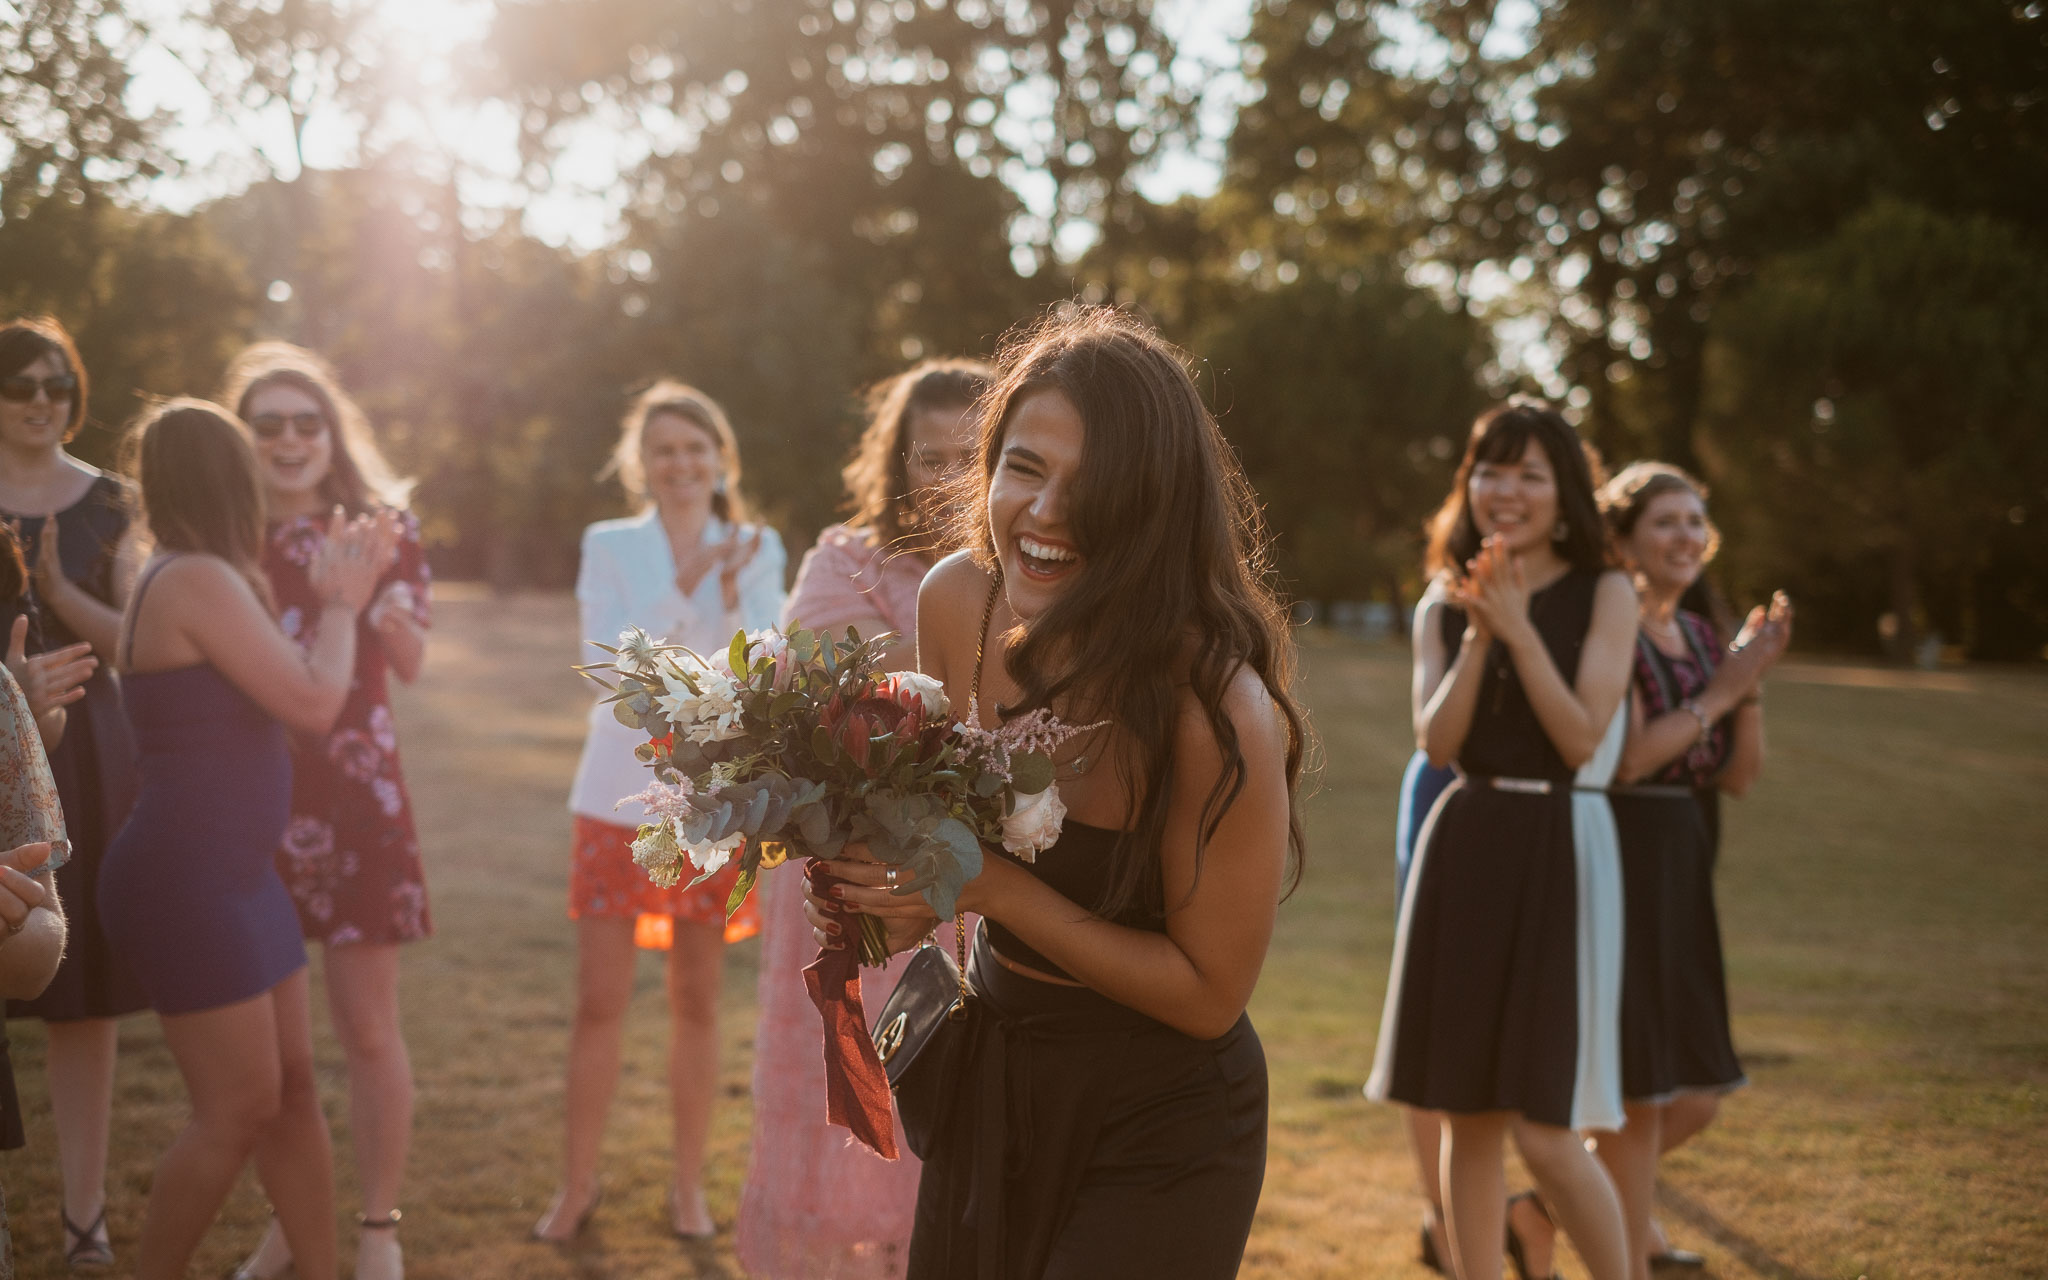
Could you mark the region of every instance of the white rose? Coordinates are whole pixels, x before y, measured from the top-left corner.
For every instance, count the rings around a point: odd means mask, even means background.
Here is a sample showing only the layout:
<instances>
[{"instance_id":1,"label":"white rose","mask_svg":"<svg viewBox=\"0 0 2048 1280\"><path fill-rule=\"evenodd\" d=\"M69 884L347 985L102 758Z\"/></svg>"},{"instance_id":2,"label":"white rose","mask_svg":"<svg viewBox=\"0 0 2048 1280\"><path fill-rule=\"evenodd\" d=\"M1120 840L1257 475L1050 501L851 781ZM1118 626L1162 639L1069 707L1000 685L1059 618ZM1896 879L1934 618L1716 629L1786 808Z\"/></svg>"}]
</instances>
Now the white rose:
<instances>
[{"instance_id":1,"label":"white rose","mask_svg":"<svg viewBox=\"0 0 2048 1280\"><path fill-rule=\"evenodd\" d=\"M1037 854L1050 847L1058 840L1067 810L1058 795L1058 787L1054 785L1034 795L1013 797L1013 811L1002 820L1003 847L1027 863L1034 862Z\"/></svg>"},{"instance_id":2,"label":"white rose","mask_svg":"<svg viewBox=\"0 0 2048 1280\"><path fill-rule=\"evenodd\" d=\"M696 866L700 873L708 875L720 871L731 859L733 853L743 844L745 837L742 832L735 832L722 840L692 843L685 846L690 861Z\"/></svg>"},{"instance_id":3,"label":"white rose","mask_svg":"<svg viewBox=\"0 0 2048 1280\"><path fill-rule=\"evenodd\" d=\"M897 689L906 693L915 693L922 700L924 715L930 720L949 713L949 702L942 682L932 677L918 672L906 671L894 674L892 678Z\"/></svg>"}]
</instances>

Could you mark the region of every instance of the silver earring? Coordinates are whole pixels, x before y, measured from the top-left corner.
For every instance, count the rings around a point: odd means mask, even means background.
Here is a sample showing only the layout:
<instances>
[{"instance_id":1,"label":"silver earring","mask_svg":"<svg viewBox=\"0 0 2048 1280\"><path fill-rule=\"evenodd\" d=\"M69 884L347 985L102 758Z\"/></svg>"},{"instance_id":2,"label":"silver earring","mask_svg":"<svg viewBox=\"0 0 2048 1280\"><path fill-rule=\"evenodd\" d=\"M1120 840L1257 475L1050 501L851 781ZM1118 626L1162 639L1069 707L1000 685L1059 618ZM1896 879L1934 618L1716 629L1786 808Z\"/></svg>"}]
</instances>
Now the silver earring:
<instances>
[{"instance_id":1,"label":"silver earring","mask_svg":"<svg viewBox=\"0 0 2048 1280\"><path fill-rule=\"evenodd\" d=\"M1569 539L1570 533L1568 523L1560 518L1554 525L1551 538L1554 543L1563 544Z\"/></svg>"}]
</instances>

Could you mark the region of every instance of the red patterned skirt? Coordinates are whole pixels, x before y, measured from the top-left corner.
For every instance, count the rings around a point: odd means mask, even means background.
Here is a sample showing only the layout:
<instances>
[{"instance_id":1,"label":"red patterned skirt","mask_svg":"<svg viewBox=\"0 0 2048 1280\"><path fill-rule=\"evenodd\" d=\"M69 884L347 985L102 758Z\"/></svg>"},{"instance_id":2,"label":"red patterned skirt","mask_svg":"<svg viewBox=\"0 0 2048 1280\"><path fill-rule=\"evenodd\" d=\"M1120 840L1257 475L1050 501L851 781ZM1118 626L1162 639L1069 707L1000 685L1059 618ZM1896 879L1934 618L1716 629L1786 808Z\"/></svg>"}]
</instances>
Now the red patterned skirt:
<instances>
[{"instance_id":1,"label":"red patterned skirt","mask_svg":"<svg viewBox=\"0 0 2048 1280\"><path fill-rule=\"evenodd\" d=\"M730 944L756 935L760 927L755 894L750 893L730 919L725 920L725 905L739 874L737 859L705 882L690 888L686 880L667 890L656 885L632 859L631 846L638 830L578 814L573 816L573 850L568 915L572 920L588 917L635 919L635 942L644 949L667 949L672 943L674 920L703 924L724 923L724 940Z\"/></svg>"}]
</instances>

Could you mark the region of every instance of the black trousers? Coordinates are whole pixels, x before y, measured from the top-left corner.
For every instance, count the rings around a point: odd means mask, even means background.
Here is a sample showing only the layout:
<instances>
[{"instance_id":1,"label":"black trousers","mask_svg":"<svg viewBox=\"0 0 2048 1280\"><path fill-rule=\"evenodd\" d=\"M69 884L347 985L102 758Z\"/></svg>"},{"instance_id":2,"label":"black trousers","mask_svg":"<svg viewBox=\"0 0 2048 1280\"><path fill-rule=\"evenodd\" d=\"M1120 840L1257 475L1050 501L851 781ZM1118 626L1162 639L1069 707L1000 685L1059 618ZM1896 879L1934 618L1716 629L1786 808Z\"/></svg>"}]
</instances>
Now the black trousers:
<instances>
[{"instance_id":1,"label":"black trousers","mask_svg":"<svg viewBox=\"0 0 2048 1280\"><path fill-rule=\"evenodd\" d=\"M1217 1040L1198 1041L1086 989L1044 983L1011 973L995 961L983 936L969 966L975 997L966 1029L972 1044L952 1082L948 1113L924 1166L909 1259L909 1280L1085 1280L1157 1276L1185 1280L1222 1280L1237 1274L1264 1177L1268 1097L1264 1052L1247 1016Z\"/></svg>"}]
</instances>

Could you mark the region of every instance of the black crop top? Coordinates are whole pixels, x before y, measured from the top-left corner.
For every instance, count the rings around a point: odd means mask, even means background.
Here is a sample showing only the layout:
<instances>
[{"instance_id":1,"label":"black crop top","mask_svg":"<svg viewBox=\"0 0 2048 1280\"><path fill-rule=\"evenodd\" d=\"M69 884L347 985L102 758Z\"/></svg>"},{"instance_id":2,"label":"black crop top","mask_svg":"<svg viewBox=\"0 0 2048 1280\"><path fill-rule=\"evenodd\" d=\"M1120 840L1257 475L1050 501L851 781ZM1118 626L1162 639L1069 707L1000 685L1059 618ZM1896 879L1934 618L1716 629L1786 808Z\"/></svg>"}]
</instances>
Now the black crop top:
<instances>
[{"instance_id":1,"label":"black crop top","mask_svg":"<svg viewBox=\"0 0 2048 1280\"><path fill-rule=\"evenodd\" d=\"M1028 865L1006 852L1001 855L1023 867L1040 880L1092 914L1101 915L1115 923L1154 932L1165 932L1163 901L1158 889L1147 895L1153 902L1137 904L1111 917L1100 909L1110 896L1112 860L1122 832L1067 820L1057 841ZM1071 979L1067 973L998 923L990 919L986 925L991 943L1002 957L1054 976Z\"/></svg>"}]
</instances>

